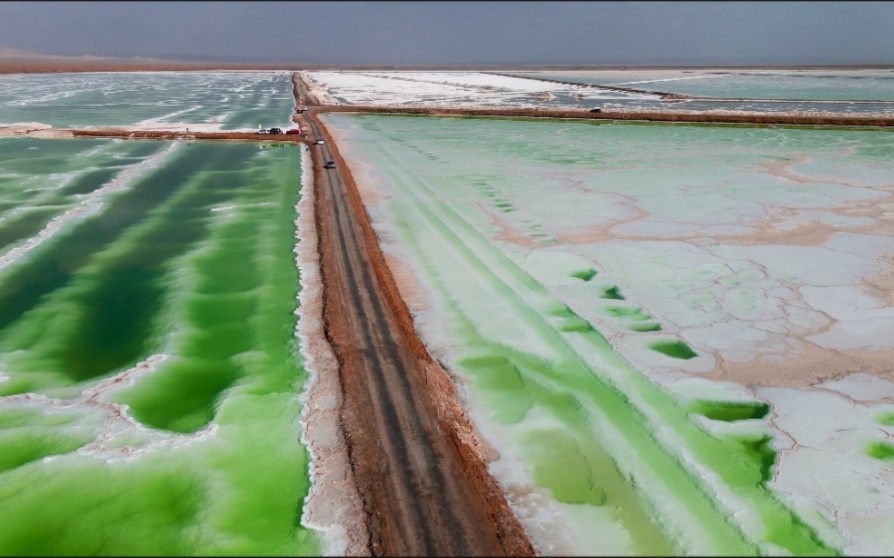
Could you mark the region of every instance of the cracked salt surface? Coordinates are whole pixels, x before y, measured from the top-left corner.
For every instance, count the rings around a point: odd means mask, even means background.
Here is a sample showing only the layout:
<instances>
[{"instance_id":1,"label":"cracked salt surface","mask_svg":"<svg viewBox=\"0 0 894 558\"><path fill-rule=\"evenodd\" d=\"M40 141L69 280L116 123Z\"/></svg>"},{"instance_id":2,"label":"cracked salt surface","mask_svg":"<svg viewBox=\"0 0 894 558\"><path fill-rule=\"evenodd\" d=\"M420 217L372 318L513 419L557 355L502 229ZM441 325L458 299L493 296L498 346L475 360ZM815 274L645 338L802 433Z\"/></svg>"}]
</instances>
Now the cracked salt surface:
<instances>
[{"instance_id":1,"label":"cracked salt surface","mask_svg":"<svg viewBox=\"0 0 894 558\"><path fill-rule=\"evenodd\" d=\"M471 335L486 336L516 350L537 355L566 375L569 364L528 318L512 319L515 300L489 286L495 296L484 296L485 267L508 285L520 285L466 227L513 262L530 278L529 287L511 287L528 308L557 330L568 324L567 310L595 328L637 369L682 404L725 403L713 411L735 415L737 420L690 416L698 427L721 438L771 439L779 458L769 472L769 487L827 544L848 554L889 553L893 542L883 526L894 511L894 486L887 446L892 430L883 417L892 412L891 354L894 227L886 216L894 199L888 132L588 125L335 116L326 118L336 126L349 163L365 170L357 180L378 195L365 201L386 250L432 292L445 294L443 301L414 308L423 339L457 370ZM532 467L518 433L537 430L556 437L565 427L539 419L534 407L506 407L504 412L524 418L510 424L494 423L493 412L526 395L537 375L521 371L524 387L516 387L511 398L491 400L484 385L458 377L475 421L502 456L492 467L539 546L549 553L593 553L592 534L607 528L613 553L638 553L626 523L591 516L586 505L563 503L529 476ZM693 445L677 454L746 532L761 540L762 513L729 488ZM453 261L454 248L414 220L414 198L422 213L439 214L482 262L473 270L437 261ZM647 417L659 439L685 448L690 439L634 391L628 393ZM582 343L570 327L560 335L599 372L623 387L628 380ZM689 541L686 552L711 552L711 542L684 520L666 528ZM451 306L471 320L474 333L463 336L445 325ZM653 507L673 514L674 504L654 480L647 480ZM649 347L677 341L692 350L659 352ZM619 443L615 456L620 465L644 459L642 455L627 455ZM779 543L763 541L761 553L788 553ZM634 331L630 325L656 323L661 330ZM608 448L615 433L599 431ZM595 526L587 533L573 527L588 522ZM760 417L758 405L767 403L770 413ZM534 284L550 296L534 295ZM604 297L612 289L624 299Z\"/></svg>"},{"instance_id":2,"label":"cracked salt surface","mask_svg":"<svg viewBox=\"0 0 894 558\"><path fill-rule=\"evenodd\" d=\"M336 72L312 71L302 73L307 79L312 94L323 104L342 105L365 104L399 106L477 107L484 106L542 107L552 105L557 93L574 100L570 105L581 107L593 101L620 100L659 100L656 95L599 90L584 86L560 84L531 79L473 72Z\"/></svg>"}]
</instances>

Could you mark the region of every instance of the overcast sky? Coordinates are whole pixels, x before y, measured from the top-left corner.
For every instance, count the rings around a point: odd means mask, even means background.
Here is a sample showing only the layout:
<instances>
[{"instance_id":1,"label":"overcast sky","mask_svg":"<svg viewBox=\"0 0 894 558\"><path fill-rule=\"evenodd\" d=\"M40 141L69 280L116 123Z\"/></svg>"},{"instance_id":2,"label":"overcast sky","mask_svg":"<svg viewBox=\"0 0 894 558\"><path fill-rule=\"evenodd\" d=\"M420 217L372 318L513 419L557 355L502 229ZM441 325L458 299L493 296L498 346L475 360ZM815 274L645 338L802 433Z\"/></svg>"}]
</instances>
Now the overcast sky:
<instances>
[{"instance_id":1,"label":"overcast sky","mask_svg":"<svg viewBox=\"0 0 894 558\"><path fill-rule=\"evenodd\" d=\"M0 47L60 55L138 56L215 61L304 64L663 64L894 64L894 2L412 2L0 2Z\"/></svg>"}]
</instances>

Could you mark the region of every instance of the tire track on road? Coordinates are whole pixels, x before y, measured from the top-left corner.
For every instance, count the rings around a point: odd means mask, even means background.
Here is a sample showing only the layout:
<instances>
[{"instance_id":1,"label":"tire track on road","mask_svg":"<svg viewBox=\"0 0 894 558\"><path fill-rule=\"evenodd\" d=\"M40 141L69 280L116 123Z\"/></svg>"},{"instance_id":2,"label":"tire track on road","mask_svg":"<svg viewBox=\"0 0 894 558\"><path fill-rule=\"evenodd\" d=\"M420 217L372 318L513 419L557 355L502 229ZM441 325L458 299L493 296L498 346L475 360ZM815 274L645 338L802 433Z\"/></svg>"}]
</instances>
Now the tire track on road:
<instances>
[{"instance_id":1,"label":"tire track on road","mask_svg":"<svg viewBox=\"0 0 894 558\"><path fill-rule=\"evenodd\" d=\"M433 390L418 354L419 339L407 339L374 266L368 238L361 229L369 222L345 185L343 164L331 143L318 146L314 161L318 229L322 243L321 268L324 285L324 310L326 335L339 360L343 400L340 427L347 442L351 465L364 506L371 538L367 546L372 555L533 555L533 548L514 516L507 518L508 505L482 463L471 463L455 430L440 417ZM307 122L314 138L328 137L311 111ZM339 164L335 169L323 169L320 156Z\"/></svg>"}]
</instances>

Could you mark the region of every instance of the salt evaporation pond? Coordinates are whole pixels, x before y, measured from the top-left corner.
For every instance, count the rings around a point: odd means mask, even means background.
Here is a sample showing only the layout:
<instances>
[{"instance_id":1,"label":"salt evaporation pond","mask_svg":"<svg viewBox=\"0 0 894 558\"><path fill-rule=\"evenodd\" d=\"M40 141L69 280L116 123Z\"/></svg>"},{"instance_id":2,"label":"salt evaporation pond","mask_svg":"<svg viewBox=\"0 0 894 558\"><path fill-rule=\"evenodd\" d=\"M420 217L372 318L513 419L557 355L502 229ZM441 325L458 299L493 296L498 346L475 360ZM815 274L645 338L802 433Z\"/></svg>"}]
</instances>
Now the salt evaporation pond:
<instances>
[{"instance_id":1,"label":"salt evaporation pond","mask_svg":"<svg viewBox=\"0 0 894 558\"><path fill-rule=\"evenodd\" d=\"M725 71L669 70L637 71L593 71L572 72L534 71L476 72L428 72L418 71L396 72L304 72L321 102L328 104L482 108L486 106L501 108L602 108L614 110L675 111L709 111L861 114L894 115L894 75L889 71L818 72L814 74L788 72L739 74ZM669 100L648 91L702 95L705 99ZM597 86L618 86L642 91L611 90Z\"/></svg>"},{"instance_id":2,"label":"salt evaporation pond","mask_svg":"<svg viewBox=\"0 0 894 558\"><path fill-rule=\"evenodd\" d=\"M615 86L699 96L758 99L861 100L894 101L894 70L867 69L857 70L719 70L609 70L517 72L508 72L516 76L610 86Z\"/></svg>"},{"instance_id":3,"label":"salt evaporation pond","mask_svg":"<svg viewBox=\"0 0 894 558\"><path fill-rule=\"evenodd\" d=\"M416 71L396 72L336 72L312 71L302 73L320 102L333 105L370 105L439 107L498 108L521 107L559 108L592 106L596 102L633 102L660 101L657 95L602 90L582 85L552 83L541 80L479 72Z\"/></svg>"},{"instance_id":4,"label":"salt evaporation pond","mask_svg":"<svg viewBox=\"0 0 894 558\"><path fill-rule=\"evenodd\" d=\"M771 112L816 112L894 114L894 70L870 69L840 70L781 70L777 69L755 70L729 69L697 70L665 69L661 70L603 70L506 72L514 76L611 87L619 87L722 99L776 100L780 102L754 101L691 100L659 103L647 100L626 102L613 101L602 106L607 108L632 106L655 109L666 107L689 110L725 110Z\"/></svg>"},{"instance_id":5,"label":"salt evaporation pond","mask_svg":"<svg viewBox=\"0 0 894 558\"><path fill-rule=\"evenodd\" d=\"M180 143L108 140L0 138L0 449L0 553L10 555L314 555L322 552L318 533L302 526L301 515L309 489L308 454L301 442L299 394L307 377L295 334L299 280L294 253L300 165L296 148L248 144Z\"/></svg>"},{"instance_id":6,"label":"salt evaporation pond","mask_svg":"<svg viewBox=\"0 0 894 558\"><path fill-rule=\"evenodd\" d=\"M291 91L291 72L218 71L214 72L105 72L37 74L0 74L0 125L18 123L37 123L58 128L71 127L126 126L131 129L148 129L183 130L190 126L193 131L252 130L274 126L287 127L294 103Z\"/></svg>"},{"instance_id":7,"label":"salt evaporation pond","mask_svg":"<svg viewBox=\"0 0 894 558\"><path fill-rule=\"evenodd\" d=\"M451 369L477 426L501 456L490 466L542 553L565 555L886 554L894 547L890 523L894 508L894 384L889 379L894 320L891 298L894 254L894 161L890 156L894 136L885 131L630 124L325 114L353 171L383 247L427 346Z\"/></svg>"}]
</instances>

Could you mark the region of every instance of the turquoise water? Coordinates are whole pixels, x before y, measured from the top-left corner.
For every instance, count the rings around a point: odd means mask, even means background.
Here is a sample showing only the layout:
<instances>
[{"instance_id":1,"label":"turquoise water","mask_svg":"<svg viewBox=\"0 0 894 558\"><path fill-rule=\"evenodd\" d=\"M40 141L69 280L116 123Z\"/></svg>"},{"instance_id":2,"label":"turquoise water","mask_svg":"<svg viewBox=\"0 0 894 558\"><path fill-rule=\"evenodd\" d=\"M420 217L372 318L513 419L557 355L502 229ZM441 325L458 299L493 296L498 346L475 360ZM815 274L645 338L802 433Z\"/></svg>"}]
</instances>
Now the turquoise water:
<instances>
[{"instance_id":1,"label":"turquoise water","mask_svg":"<svg viewBox=\"0 0 894 558\"><path fill-rule=\"evenodd\" d=\"M268 128L274 126L287 126L294 106L290 73L250 72L134 72L121 73L0 74L0 123L37 122L57 127L127 126L143 122L161 124L165 123L218 124L223 130Z\"/></svg>"},{"instance_id":2,"label":"turquoise water","mask_svg":"<svg viewBox=\"0 0 894 558\"><path fill-rule=\"evenodd\" d=\"M259 149L255 144L182 144L69 140L32 140L15 138L0 141L0 151L42 154L43 166L23 158L0 161L0 175L11 177L8 196L15 196L15 182L45 186L22 200L22 207L50 196L62 207L77 204L79 191L103 192L101 182L115 179L96 170L72 170L79 165L124 159L130 166L155 156L157 163L127 177L121 189L105 191L100 211L67 221L56 233L0 270L0 508L0 554L39 555L314 555L320 552L319 536L301 525L302 506L309 490L308 455L300 441L299 398L306 376L295 335L298 277L293 253L300 172L298 149ZM45 174L12 174L33 164ZM55 173L74 173L61 183Z\"/></svg>"}]
</instances>

